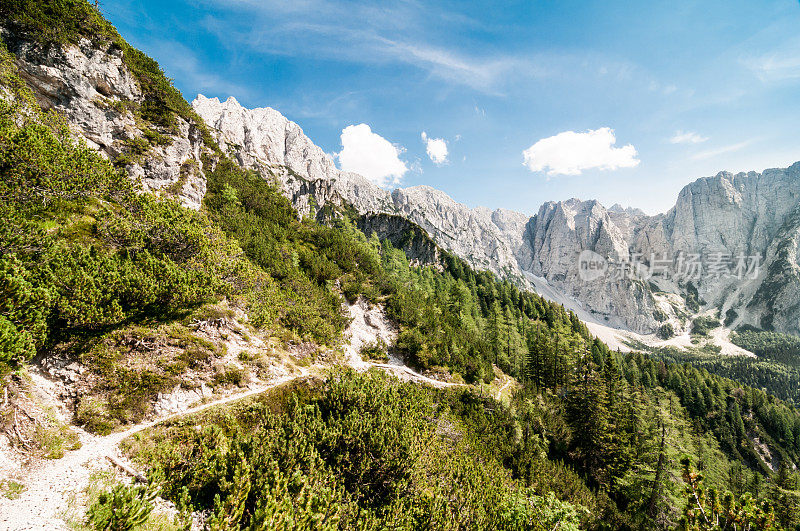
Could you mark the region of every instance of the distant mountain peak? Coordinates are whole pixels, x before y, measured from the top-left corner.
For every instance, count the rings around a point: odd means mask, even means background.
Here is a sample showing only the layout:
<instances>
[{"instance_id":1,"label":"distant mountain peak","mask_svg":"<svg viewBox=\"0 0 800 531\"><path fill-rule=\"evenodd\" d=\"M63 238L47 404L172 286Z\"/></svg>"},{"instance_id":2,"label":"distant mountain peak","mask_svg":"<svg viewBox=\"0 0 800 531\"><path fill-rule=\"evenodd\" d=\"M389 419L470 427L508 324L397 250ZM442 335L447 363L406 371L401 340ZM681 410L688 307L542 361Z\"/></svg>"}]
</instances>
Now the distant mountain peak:
<instances>
[{"instance_id":1,"label":"distant mountain peak","mask_svg":"<svg viewBox=\"0 0 800 531\"><path fill-rule=\"evenodd\" d=\"M424 229L439 245L463 258L476 268L489 270L532 288L528 275L547 280L549 289L559 289L565 302L583 318L647 333L659 327L658 312L665 312L679 322L672 305L660 305L648 284L625 276L592 283L582 281L578 274L577 257L583 250L591 250L615 263L653 255L672 257L677 252L700 254L708 252L759 254L765 261L776 261L779 230L792 209L800 202L800 162L787 169L734 174L724 172L689 183L680 193L675 206L665 215L649 216L639 209L615 204L607 209L598 201L574 198L543 204L533 218L509 210L466 207L442 191L424 184L387 192L360 176L337 169L332 159L304 135L301 128L272 108L247 109L231 98L226 101L199 96L192 106L218 134L220 141L245 167L276 172L283 190L301 212L311 215L313 207L331 202L350 205L360 214L384 213L405 218ZM759 286L741 289L724 277L704 276L693 283L709 306L724 309L735 303L741 309L738 322L759 325L765 317L781 331L799 332L800 303L780 310L755 303L747 306ZM780 284L785 301L800 301L800 281ZM681 289L676 283L671 289L682 296ZM283 166L291 173L280 173Z\"/></svg>"}]
</instances>

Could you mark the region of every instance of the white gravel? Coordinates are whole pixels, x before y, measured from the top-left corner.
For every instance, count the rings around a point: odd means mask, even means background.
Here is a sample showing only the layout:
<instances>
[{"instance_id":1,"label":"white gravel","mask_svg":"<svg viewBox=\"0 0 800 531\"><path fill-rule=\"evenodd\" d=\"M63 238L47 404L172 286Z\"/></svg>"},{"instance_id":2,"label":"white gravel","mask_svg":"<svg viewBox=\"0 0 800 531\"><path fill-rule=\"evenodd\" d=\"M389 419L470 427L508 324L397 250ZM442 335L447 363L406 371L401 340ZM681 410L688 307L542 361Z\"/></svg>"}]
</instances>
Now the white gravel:
<instances>
[{"instance_id":1,"label":"white gravel","mask_svg":"<svg viewBox=\"0 0 800 531\"><path fill-rule=\"evenodd\" d=\"M240 393L230 395L156 420L138 424L124 431L104 436L93 435L79 428L73 428L78 432L82 445L80 449L66 453L61 459L40 461L26 471L22 479L26 489L17 499L11 500L0 496L0 530L57 530L68 529L62 517L67 512L70 497L83 491L87 486L92 472L112 468L105 456L114 456L123 461L118 452L118 445L124 439L147 428L176 417L196 413L205 409L251 396L308 374L307 370L301 368L301 375L283 377Z\"/></svg>"},{"instance_id":2,"label":"white gravel","mask_svg":"<svg viewBox=\"0 0 800 531\"><path fill-rule=\"evenodd\" d=\"M119 443L127 437L160 423L180 416L192 414L215 406L242 399L295 379L307 376L310 371L300 367L300 375L286 375L269 382L255 386L244 392L235 394L153 420L135 425L126 430L105 436L93 435L77 427L72 427L78 434L82 445L80 449L66 453L60 460L40 460L26 467L21 479L26 488L16 500L0 497L0 530L69 530L63 518L68 513L70 500L85 490L93 473L100 470L110 470L112 466L106 457L113 456L124 462L118 450ZM359 354L362 346L374 342L379 338L390 344L396 339L397 329L389 320L380 306L371 306L362 299L347 308L353 320L347 331L348 343L345 347L346 360L349 365L360 371L375 367L390 371L402 379L415 381L437 387L460 385L432 379L414 371L393 357L388 363L363 362ZM0 461L6 459L0 448Z\"/></svg>"}]
</instances>

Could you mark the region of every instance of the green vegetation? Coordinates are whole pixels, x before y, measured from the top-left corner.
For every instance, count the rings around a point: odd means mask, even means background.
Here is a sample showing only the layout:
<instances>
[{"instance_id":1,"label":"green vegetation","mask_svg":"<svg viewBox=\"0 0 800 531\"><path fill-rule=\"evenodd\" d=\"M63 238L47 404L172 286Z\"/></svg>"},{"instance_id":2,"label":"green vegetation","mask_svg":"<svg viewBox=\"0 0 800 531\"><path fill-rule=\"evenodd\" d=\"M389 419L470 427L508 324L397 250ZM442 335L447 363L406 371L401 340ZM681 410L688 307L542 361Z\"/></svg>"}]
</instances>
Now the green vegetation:
<instances>
[{"instance_id":1,"label":"green vegetation","mask_svg":"<svg viewBox=\"0 0 800 531\"><path fill-rule=\"evenodd\" d=\"M731 335L731 342L753 353L762 358L785 364L792 367L800 368L800 338L791 335L745 328L738 330Z\"/></svg>"},{"instance_id":2,"label":"green vegetation","mask_svg":"<svg viewBox=\"0 0 800 531\"><path fill-rule=\"evenodd\" d=\"M677 395L665 387L688 387L692 377L700 390L707 381L719 385L721 380L685 366L664 366L635 354L625 358L619 370L610 352L602 369L585 357L571 380L571 391L563 398L545 390L524 389L507 405L479 396L469 389L438 390L400 382L379 372L362 375L347 371L335 372L324 381L297 382L232 407L218 409L168 423L138 435L127 443L127 450L170 500L187 500L191 509L211 511L214 521L236 528L319 522L319 527L354 528L356 520L367 528L381 528L393 521L410 528L448 527L458 508L463 528L519 529L544 517L567 524L613 529L672 528L692 510L680 481L683 455L690 454L715 492L733 491L737 500L754 500L758 507L774 507L774 516L790 528L800 522L786 501L798 496L795 475L785 470L787 488L778 491L764 482L762 474L724 456L714 435L716 427L697 424L720 415ZM718 425L754 429L733 404ZM731 397L741 390L730 382Z\"/></svg>"},{"instance_id":3,"label":"green vegetation","mask_svg":"<svg viewBox=\"0 0 800 531\"><path fill-rule=\"evenodd\" d=\"M385 302L388 314L402 326L396 349L411 364L422 371L443 366L462 376L467 382L490 381L493 377L492 364L519 378L524 371L531 345L538 340L542 349L564 350L592 340L588 330L573 314L533 293L523 292L507 281L498 281L491 273L474 271L461 260L443 252L443 272L431 267L411 267L405 253L374 237L368 240L346 215L326 226L307 220L300 221L290 203L271 185L252 172L245 171L231 162L223 162L210 174L205 202L211 216L231 238L237 240L250 260L268 272L275 283L250 296L251 321L261 327L275 321L306 338L327 343L337 336L347 323L341 312L341 300L329 287L338 281L342 292L351 302L361 295L375 302ZM541 366L541 378L562 378L566 375Z\"/></svg>"},{"instance_id":4,"label":"green vegetation","mask_svg":"<svg viewBox=\"0 0 800 531\"><path fill-rule=\"evenodd\" d=\"M700 297L697 289L693 282L689 281L685 286L686 292L685 301L686 299L686 307L692 312L699 312L701 305L705 303Z\"/></svg>"},{"instance_id":5,"label":"green vegetation","mask_svg":"<svg viewBox=\"0 0 800 531\"><path fill-rule=\"evenodd\" d=\"M164 495L173 500L187 499L194 510L211 510L209 525L236 529L255 528L372 529L389 526L403 528L454 528L485 529L578 529L578 521L594 520L583 508L550 495L543 497L514 477L499 459L481 446L490 440L519 458L540 459L538 452L526 453L522 445L541 445L534 435L519 443L505 429L512 420L503 410L497 423L484 407L498 404L480 399L468 392L440 393L411 384L403 384L379 373L361 375L351 372L334 372L326 381L280 389L232 411L219 410L158 427L148 434L137 436L130 445L137 461L150 467L150 477L164 486ZM568 468L563 470L579 490L574 496L592 501L593 495Z\"/></svg>"},{"instance_id":6,"label":"green vegetation","mask_svg":"<svg viewBox=\"0 0 800 531\"><path fill-rule=\"evenodd\" d=\"M731 308L726 311L725 315L724 324L726 327L730 327L738 317L738 313L733 309Z\"/></svg>"},{"instance_id":7,"label":"green vegetation","mask_svg":"<svg viewBox=\"0 0 800 531\"><path fill-rule=\"evenodd\" d=\"M80 492L72 492L67 501L67 505L61 514L69 529L76 531L114 530L159 531L186 531L189 518L185 511L178 510L177 514L161 508L155 502L155 491L149 486L137 486L120 483L117 474L110 470L95 471L89 476L87 486Z\"/></svg>"},{"instance_id":8,"label":"green vegetation","mask_svg":"<svg viewBox=\"0 0 800 531\"><path fill-rule=\"evenodd\" d=\"M706 370L711 373L766 392L792 405L800 403L800 368L767 359L738 356L719 355L719 348L712 345L691 348L684 351L674 347L649 348L643 345L634 345L635 348L645 351L668 363L689 364L697 368Z\"/></svg>"},{"instance_id":9,"label":"green vegetation","mask_svg":"<svg viewBox=\"0 0 800 531\"><path fill-rule=\"evenodd\" d=\"M689 415L703 432L713 434L723 451L732 459L746 463L755 468L759 468L766 474L770 473L759 457L757 448L753 441L754 436L767 443L772 450L780 455L780 461L795 462L800 454L798 443L800 412L761 390L744 386L734 381L722 378L690 364L667 363L637 354L625 356L632 364L624 369L629 380L634 382L639 381L647 387L658 385L676 394ZM669 361L669 356L655 352L657 356Z\"/></svg>"},{"instance_id":10,"label":"green vegetation","mask_svg":"<svg viewBox=\"0 0 800 531\"><path fill-rule=\"evenodd\" d=\"M153 510L153 501L156 496L152 493L148 493L144 487L134 487L121 484L114 487L111 491L100 494L96 502L89 507L87 514L88 520L93 528L98 530L119 531L125 531L137 529L144 525Z\"/></svg>"},{"instance_id":11,"label":"green vegetation","mask_svg":"<svg viewBox=\"0 0 800 531\"><path fill-rule=\"evenodd\" d=\"M0 494L9 499L13 500L18 498L25 490L25 485L17 481L13 480L3 480L0 484Z\"/></svg>"},{"instance_id":12,"label":"green vegetation","mask_svg":"<svg viewBox=\"0 0 800 531\"><path fill-rule=\"evenodd\" d=\"M682 529L768 529L775 529L775 516L770 505L763 501L759 503L746 493L737 500L730 490L721 495L714 487L706 490L703 484L703 475L693 469L689 458L685 457L682 461L683 469L683 476L689 500L687 504L681 524Z\"/></svg>"},{"instance_id":13,"label":"green vegetation","mask_svg":"<svg viewBox=\"0 0 800 531\"><path fill-rule=\"evenodd\" d=\"M709 316L701 316L696 318L692 321L691 330L691 334L702 337L708 337L710 331L721 326L720 322L717 318Z\"/></svg>"},{"instance_id":14,"label":"green vegetation","mask_svg":"<svg viewBox=\"0 0 800 531\"><path fill-rule=\"evenodd\" d=\"M359 353L363 360L368 361L389 362L389 357L387 351L389 347L384 341L379 339L378 341L368 344L362 346Z\"/></svg>"},{"instance_id":15,"label":"green vegetation","mask_svg":"<svg viewBox=\"0 0 800 531\"><path fill-rule=\"evenodd\" d=\"M672 338L675 334L674 328L670 322L662 324L657 333L658 337L665 340Z\"/></svg>"},{"instance_id":16,"label":"green vegetation","mask_svg":"<svg viewBox=\"0 0 800 531\"><path fill-rule=\"evenodd\" d=\"M143 99L140 105L127 102L129 108L142 118L151 124L171 132L176 132L176 118L179 117L199 128L208 147L214 144L203 121L196 114L188 103L165 75L156 61L129 45L109 22L105 20L97 8L85 0L61 0L46 2L35 0L0 0L0 15L7 26L20 36L43 45L56 44L78 44L83 39L88 39L95 46L120 50L125 64L138 82L143 92ZM148 139L153 146L159 143L158 131L150 131Z\"/></svg>"},{"instance_id":17,"label":"green vegetation","mask_svg":"<svg viewBox=\"0 0 800 531\"><path fill-rule=\"evenodd\" d=\"M0 372L33 356L38 348L63 341L90 337L132 321L150 318L166 318L227 292L241 262L236 259L236 248L200 215L181 208L177 204L138 194L126 177L91 150L71 139L66 126L50 115L31 112L23 98L0 104L0 263Z\"/></svg>"},{"instance_id":18,"label":"green vegetation","mask_svg":"<svg viewBox=\"0 0 800 531\"><path fill-rule=\"evenodd\" d=\"M382 305L400 328L395 353L420 370L449 373L455 381L477 385L438 390L401 382L381 374L333 370L326 378L297 381L246 403L175 420L137 435L128 449L161 493L184 510L204 511L211 529L307 528L572 529L650 529L709 528L712 519L764 528L798 528L796 463L800 462L800 412L780 397L796 399L796 390L774 370L746 375L708 346L690 364L671 348L621 356L593 337L575 314L443 252L440 263L417 268L401 250L360 232L352 210L327 206L315 214L327 224L302 219L273 184L218 154L207 175L209 189L200 213L142 193L117 168L74 140L58 117L36 110L6 51L0 49L0 77L14 97L0 102L0 371L4 376L37 354L58 353L87 367L90 383L75 403L78 420L101 434L145 417L157 393L185 384L186 373L201 373L216 386L243 386L247 375L232 364L215 363L225 350L190 333L190 319L232 308L246 311L251 325L270 340L310 344L313 349L337 345L348 322L342 303L362 297ZM203 127L154 62L128 46L92 6L80 0L41 3L0 1L0 11L19 34L42 43L73 43L86 36L98 46L119 47L148 98L136 112L151 125L151 146L182 117ZM125 529L150 523L152 490L116 486L92 499L88 519L95 529ZM786 338L740 333L736 339L762 351L760 363L791 363L795 345ZM481 385L493 381L499 370L515 378L520 389L503 403L481 395ZM720 324L716 319L698 318L692 332L703 336ZM128 146L132 155L146 156L147 146L141 141ZM686 288L695 311L702 302L691 283ZM63 452L71 442L65 438L51 448ZM727 369L737 381L720 376Z\"/></svg>"},{"instance_id":19,"label":"green vegetation","mask_svg":"<svg viewBox=\"0 0 800 531\"><path fill-rule=\"evenodd\" d=\"M210 379L216 368L215 360L225 354L220 346L199 338L180 322L160 325L133 325L107 333L93 341L78 356L79 360L93 375L90 385L76 399L76 420L85 428L98 433L108 433L123 423L140 422L149 411L152 399L160 392L169 392L178 385L189 388L196 386L182 377L188 371L207 374ZM220 385L228 382L218 381Z\"/></svg>"}]
</instances>

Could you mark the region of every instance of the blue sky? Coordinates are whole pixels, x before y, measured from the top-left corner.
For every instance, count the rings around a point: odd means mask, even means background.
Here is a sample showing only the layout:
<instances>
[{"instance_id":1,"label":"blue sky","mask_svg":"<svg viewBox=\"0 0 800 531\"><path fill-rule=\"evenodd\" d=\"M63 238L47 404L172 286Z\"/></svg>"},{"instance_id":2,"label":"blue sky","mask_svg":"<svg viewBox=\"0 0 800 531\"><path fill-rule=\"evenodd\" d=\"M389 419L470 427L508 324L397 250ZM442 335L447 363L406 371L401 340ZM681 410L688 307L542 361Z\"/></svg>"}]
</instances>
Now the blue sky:
<instances>
[{"instance_id":1,"label":"blue sky","mask_svg":"<svg viewBox=\"0 0 800 531\"><path fill-rule=\"evenodd\" d=\"M225 98L232 95L246 107L271 106L302 126L307 135L328 153L341 153L339 164L376 173L375 180L386 186L428 184L471 206L505 207L533 214L544 201L576 197L639 207L651 214L667 210L685 183L721 170L743 171L786 166L800 159L800 3L796 0L664 2L560 1L479 2L417 1L382 2L298 0L177 0L107 0L101 8L127 40L156 59L189 101L198 93Z\"/></svg>"}]
</instances>

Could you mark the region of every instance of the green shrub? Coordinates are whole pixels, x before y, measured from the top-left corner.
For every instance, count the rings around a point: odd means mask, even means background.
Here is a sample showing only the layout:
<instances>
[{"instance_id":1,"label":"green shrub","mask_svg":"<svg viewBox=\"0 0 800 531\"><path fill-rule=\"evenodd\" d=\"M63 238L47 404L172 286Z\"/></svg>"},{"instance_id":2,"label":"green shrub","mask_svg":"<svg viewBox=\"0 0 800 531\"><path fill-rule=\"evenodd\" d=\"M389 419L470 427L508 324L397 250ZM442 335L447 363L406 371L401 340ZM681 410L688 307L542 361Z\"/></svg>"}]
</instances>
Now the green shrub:
<instances>
[{"instance_id":1,"label":"green shrub","mask_svg":"<svg viewBox=\"0 0 800 531\"><path fill-rule=\"evenodd\" d=\"M725 315L724 324L726 327L730 327L733 323L738 317L738 313L732 308L728 309Z\"/></svg>"},{"instance_id":2,"label":"green shrub","mask_svg":"<svg viewBox=\"0 0 800 531\"><path fill-rule=\"evenodd\" d=\"M686 294L685 299L687 308L692 312L698 312L702 304L706 303L700 298L699 293L695 285L691 281L686 284Z\"/></svg>"},{"instance_id":3,"label":"green shrub","mask_svg":"<svg viewBox=\"0 0 800 531\"><path fill-rule=\"evenodd\" d=\"M3 202L37 209L61 201L82 202L93 196L103 197L112 193L118 196L128 193L133 187L126 176L112 166L97 153L74 140L64 122L49 115L27 115L18 105L0 99L0 176L0 198Z\"/></svg>"},{"instance_id":4,"label":"green shrub","mask_svg":"<svg viewBox=\"0 0 800 531\"><path fill-rule=\"evenodd\" d=\"M702 316L694 319L692 322L691 334L704 337L708 336L709 332L714 329L719 327L721 325L718 319L710 316Z\"/></svg>"},{"instance_id":5,"label":"green shrub","mask_svg":"<svg viewBox=\"0 0 800 531\"><path fill-rule=\"evenodd\" d=\"M362 346L359 353L362 359L366 361L379 361L384 363L389 361L389 357L387 351L389 346L380 338L376 341Z\"/></svg>"},{"instance_id":6,"label":"green shrub","mask_svg":"<svg viewBox=\"0 0 800 531\"><path fill-rule=\"evenodd\" d=\"M665 323L658 329L657 336L662 339L666 340L674 337L675 333L674 329L671 323Z\"/></svg>"},{"instance_id":7,"label":"green shrub","mask_svg":"<svg viewBox=\"0 0 800 531\"><path fill-rule=\"evenodd\" d=\"M232 365L228 365L221 369L214 375L213 382L216 385L233 385L240 387L244 384L246 377L244 371L240 368Z\"/></svg>"},{"instance_id":8,"label":"green shrub","mask_svg":"<svg viewBox=\"0 0 800 531\"><path fill-rule=\"evenodd\" d=\"M77 402L75 418L76 422L89 432L105 435L112 433L121 423L119 419L115 418L106 408L100 400L89 396L84 396Z\"/></svg>"},{"instance_id":9,"label":"green shrub","mask_svg":"<svg viewBox=\"0 0 800 531\"><path fill-rule=\"evenodd\" d=\"M97 501L87 510L87 521L90 526L99 531L128 531L140 528L147 520L153 509L153 502L156 495L143 487L136 487L120 484L109 491L100 494Z\"/></svg>"},{"instance_id":10,"label":"green shrub","mask_svg":"<svg viewBox=\"0 0 800 531\"><path fill-rule=\"evenodd\" d=\"M34 284L35 280L19 261L10 256L10 260L0 258L0 375L12 366L30 359L35 355L37 347L41 346L46 336L47 325L46 320L53 296L48 289Z\"/></svg>"}]
</instances>

